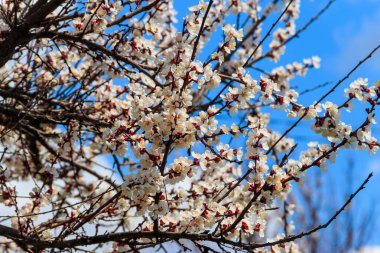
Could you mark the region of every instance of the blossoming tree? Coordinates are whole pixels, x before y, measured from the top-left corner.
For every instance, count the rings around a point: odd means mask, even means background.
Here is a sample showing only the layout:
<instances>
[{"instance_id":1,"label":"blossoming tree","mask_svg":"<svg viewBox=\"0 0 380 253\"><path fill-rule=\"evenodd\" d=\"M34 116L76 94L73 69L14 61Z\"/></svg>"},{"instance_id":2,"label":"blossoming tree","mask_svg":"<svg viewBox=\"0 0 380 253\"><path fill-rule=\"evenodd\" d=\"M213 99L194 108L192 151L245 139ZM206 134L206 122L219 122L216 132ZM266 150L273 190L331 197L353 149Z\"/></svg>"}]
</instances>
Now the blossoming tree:
<instances>
[{"instance_id":1,"label":"blossoming tree","mask_svg":"<svg viewBox=\"0 0 380 253\"><path fill-rule=\"evenodd\" d=\"M285 201L295 182L302 182L308 170L328 167L342 149L357 149L377 153L380 144L371 134L371 124L375 123L374 112L379 103L380 83L368 84L368 79L360 78L348 85L345 91L346 100L340 105L324 100L373 54L376 48L325 94L312 103L304 105L297 102L299 94L289 83L298 75L305 75L308 70L320 66L318 56L269 70L256 68L257 62L267 60L277 62L285 52L286 45L298 36L328 9L332 0L307 23L297 28L295 22L299 16L300 0L273 1L243 0L210 0L191 7L183 21L176 21L176 13L171 0L91 0L85 1L55 0L15 1L5 0L0 5L0 126L1 154L0 183L0 247L1 251L51 252L74 251L137 252L147 247L166 251L166 246L176 244L182 250L197 248L202 252L241 251L298 252L297 239L326 227L337 217L369 180L370 175L330 219L309 231L298 232L288 225L270 232L267 225L278 213L274 212ZM288 135L303 119L312 123L311 129L323 137L323 143L311 142L307 150L297 150L297 142ZM340 119L341 112L353 110L354 101L360 101L366 108L359 126L354 127ZM271 114L275 110L281 111L295 123L285 132L277 132L270 128ZM206 48L216 33L219 44ZM100 164L100 159L111 161L112 169ZM275 20L270 24L265 26L268 19Z\"/></svg>"}]
</instances>

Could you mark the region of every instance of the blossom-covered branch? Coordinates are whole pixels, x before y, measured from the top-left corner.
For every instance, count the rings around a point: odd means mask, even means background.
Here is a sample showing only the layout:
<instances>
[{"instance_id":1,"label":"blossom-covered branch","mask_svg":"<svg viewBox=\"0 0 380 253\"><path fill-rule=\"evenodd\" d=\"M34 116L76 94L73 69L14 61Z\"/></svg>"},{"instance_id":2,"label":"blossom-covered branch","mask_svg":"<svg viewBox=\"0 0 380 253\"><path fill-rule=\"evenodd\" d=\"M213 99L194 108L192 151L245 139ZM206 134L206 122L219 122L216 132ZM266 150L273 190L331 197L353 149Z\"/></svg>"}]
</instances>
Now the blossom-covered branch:
<instances>
[{"instance_id":1,"label":"blossom-covered branch","mask_svg":"<svg viewBox=\"0 0 380 253\"><path fill-rule=\"evenodd\" d=\"M297 29L301 0L278 1L238 0L212 0L189 7L183 20L178 21L173 1L142 0L124 1L117 0L89 1L38 0L34 1L3 1L0 5L0 148L0 241L0 251L11 252L19 250L33 252L71 250L90 250L110 252L135 252L148 247L164 248L169 242L176 243L184 250L189 249L184 239L202 251L228 252L232 249L241 251L296 252L301 250L295 240L327 227L365 186L369 177L328 222L309 231L297 233L288 223L290 213L286 200L297 182L302 183L308 170L318 167L325 171L343 149L367 150L371 155L378 152L380 145L370 127L376 123L374 113L380 102L380 82L371 83L363 77L346 84L349 77L378 50L378 46L315 102L304 105L297 98L324 85L298 92L293 80L321 66L317 55L268 70L255 65L262 60L278 63L286 50L286 46L326 12L335 0L330 1L305 24ZM311 122L310 131L315 133L306 147L290 134L303 120ZM295 122L282 133L274 130L272 113L276 110ZM344 122L340 115L354 110L354 103L361 103L363 119L355 122ZM345 100L339 104L324 100L340 86L347 85L344 92ZM283 220L285 225L269 235L267 227L278 218ZM285 214L277 213L284 206ZM313 141L319 135L320 142Z\"/></svg>"}]
</instances>

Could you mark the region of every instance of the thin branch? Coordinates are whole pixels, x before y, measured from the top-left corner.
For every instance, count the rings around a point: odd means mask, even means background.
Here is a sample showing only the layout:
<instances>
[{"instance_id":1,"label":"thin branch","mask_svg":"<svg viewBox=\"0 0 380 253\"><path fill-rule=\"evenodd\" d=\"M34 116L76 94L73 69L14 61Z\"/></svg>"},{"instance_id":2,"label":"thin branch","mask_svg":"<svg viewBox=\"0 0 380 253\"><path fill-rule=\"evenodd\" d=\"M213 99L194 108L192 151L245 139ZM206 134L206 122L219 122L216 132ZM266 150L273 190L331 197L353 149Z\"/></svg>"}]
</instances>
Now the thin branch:
<instances>
[{"instance_id":1,"label":"thin branch","mask_svg":"<svg viewBox=\"0 0 380 253\"><path fill-rule=\"evenodd\" d=\"M357 190L353 193L350 196L344 204L327 222L316 227L308 231L293 235L287 237L276 241L258 244L258 243L253 244L249 247L254 248L259 248L269 246L273 246L278 244L290 242L316 232L319 230L326 228L338 217L351 202L359 192L366 188L365 187L365 186L369 181L373 175L373 173L371 172Z\"/></svg>"},{"instance_id":2,"label":"thin branch","mask_svg":"<svg viewBox=\"0 0 380 253\"><path fill-rule=\"evenodd\" d=\"M195 58L200 38L202 35L202 34L207 17L211 7L213 3L213 0L210 0L210 1L207 7L205 14L203 18L199 32L195 42L191 57L191 61L193 61Z\"/></svg>"},{"instance_id":3,"label":"thin branch","mask_svg":"<svg viewBox=\"0 0 380 253\"><path fill-rule=\"evenodd\" d=\"M356 64L353 69L352 69L341 79L325 94L314 104L314 108L315 107L319 104L330 94L342 83L351 76L351 74L357 70L360 66L370 58L371 58L374 53L380 48L380 44L372 50L367 56ZM308 108L306 108L305 111L301 117L289 128L282 135L268 150L265 154L269 154L274 148L291 130L295 128L303 118L305 118L308 112Z\"/></svg>"}]
</instances>

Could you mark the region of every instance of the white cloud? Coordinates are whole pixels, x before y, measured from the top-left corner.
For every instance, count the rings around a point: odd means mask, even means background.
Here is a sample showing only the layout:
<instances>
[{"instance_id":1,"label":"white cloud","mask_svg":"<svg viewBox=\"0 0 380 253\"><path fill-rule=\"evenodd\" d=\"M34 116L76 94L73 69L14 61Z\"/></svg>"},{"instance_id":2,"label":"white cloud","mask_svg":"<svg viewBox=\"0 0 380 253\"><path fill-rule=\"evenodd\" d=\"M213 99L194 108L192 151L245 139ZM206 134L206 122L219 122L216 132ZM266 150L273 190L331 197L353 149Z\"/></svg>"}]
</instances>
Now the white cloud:
<instances>
[{"instance_id":1,"label":"white cloud","mask_svg":"<svg viewBox=\"0 0 380 253\"><path fill-rule=\"evenodd\" d=\"M28 198L29 194L36 185L35 181L29 179L29 180L13 182L12 186L16 186L16 195L21 197L17 198L17 202L18 210L26 204L31 202L31 198ZM117 184L120 184L123 180L115 174L112 169L112 164L109 159L105 156L97 156L95 159L95 164L93 168L96 172L100 174L115 180ZM15 208L14 206L7 206L3 204L5 203L0 203L0 221L7 216L11 217L16 215ZM45 221L51 218L51 213L47 214L39 215L37 219L40 222ZM85 173L86 180L91 180L96 182L98 179L91 175ZM11 224L11 219L7 219L0 222L1 225L10 226ZM94 234L95 230L93 226L88 226L87 230L90 234ZM50 205L41 208L41 212L48 211L50 210L51 206ZM109 184L103 183L98 184L106 189L107 189L108 185Z\"/></svg>"},{"instance_id":2,"label":"white cloud","mask_svg":"<svg viewBox=\"0 0 380 253\"><path fill-rule=\"evenodd\" d=\"M366 246L362 248L355 252L356 253L380 253L380 246Z\"/></svg>"},{"instance_id":3,"label":"white cloud","mask_svg":"<svg viewBox=\"0 0 380 253\"><path fill-rule=\"evenodd\" d=\"M380 173L380 159L371 159L368 163L368 167L370 171L376 174Z\"/></svg>"}]
</instances>

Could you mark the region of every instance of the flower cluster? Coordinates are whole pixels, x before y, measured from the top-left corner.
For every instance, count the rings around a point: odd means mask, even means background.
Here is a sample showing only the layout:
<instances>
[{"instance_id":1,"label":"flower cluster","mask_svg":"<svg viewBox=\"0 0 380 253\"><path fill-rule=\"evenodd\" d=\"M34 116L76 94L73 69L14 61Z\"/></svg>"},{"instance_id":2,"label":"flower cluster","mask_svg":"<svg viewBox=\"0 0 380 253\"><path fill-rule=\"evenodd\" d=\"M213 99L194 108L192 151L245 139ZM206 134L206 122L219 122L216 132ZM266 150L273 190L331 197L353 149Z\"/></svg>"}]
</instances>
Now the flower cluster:
<instances>
[{"instance_id":1,"label":"flower cluster","mask_svg":"<svg viewBox=\"0 0 380 253\"><path fill-rule=\"evenodd\" d=\"M80 247L96 241L89 231L95 231L98 241L106 242L117 241L110 251L138 251L144 247L153 247L159 242L191 240L200 248L208 246L202 241L212 241L224 249L233 245L238 250L278 252L298 252L298 245L284 234L295 229L291 222L285 230L277 229L274 236L267 234L276 217L283 217L283 205L295 184L304 180L307 170L316 167L326 170L342 149L366 150L371 154L377 153L380 145L370 128L375 122L375 110L380 103L380 81L370 86L367 79L359 78L345 89L346 100L341 105L325 100L325 96L313 103L301 104L294 79L320 67L320 59L315 56L266 70L257 67L256 63L265 59L278 62L285 51L285 45L297 35L296 22L299 16L300 0L272 2L266 5L262 1L212 0L191 6L182 22L177 21L173 1L164 0L128 1L90 1L85 3L60 1L54 12L37 11L41 14L40 27L34 14L40 2L24 4L25 11L19 12L11 0L1 5L0 44L4 41L14 47L10 57L0 49L0 56L10 62L0 67L0 145L6 149L0 154L0 204L12 209L10 225L14 235L29 236L24 240L34 246L64 248L67 239L76 236ZM290 133L302 120L309 121L311 130L323 139L319 143L312 141L303 148ZM2 19L3 12L18 16L18 22L26 21L27 37L15 40L9 33L16 32ZM352 111L355 99L365 107L363 120L354 122L343 122L341 114ZM273 113L293 122L293 127L280 132L274 124ZM264 20L272 19L279 14L277 29L267 35L262 30ZM33 183L29 194L24 197L18 183L21 178ZM113 233L102 234L104 226ZM214 43L214 35L219 33L218 43ZM258 238L266 243L252 242ZM16 246L8 243L8 250Z\"/></svg>"}]
</instances>

